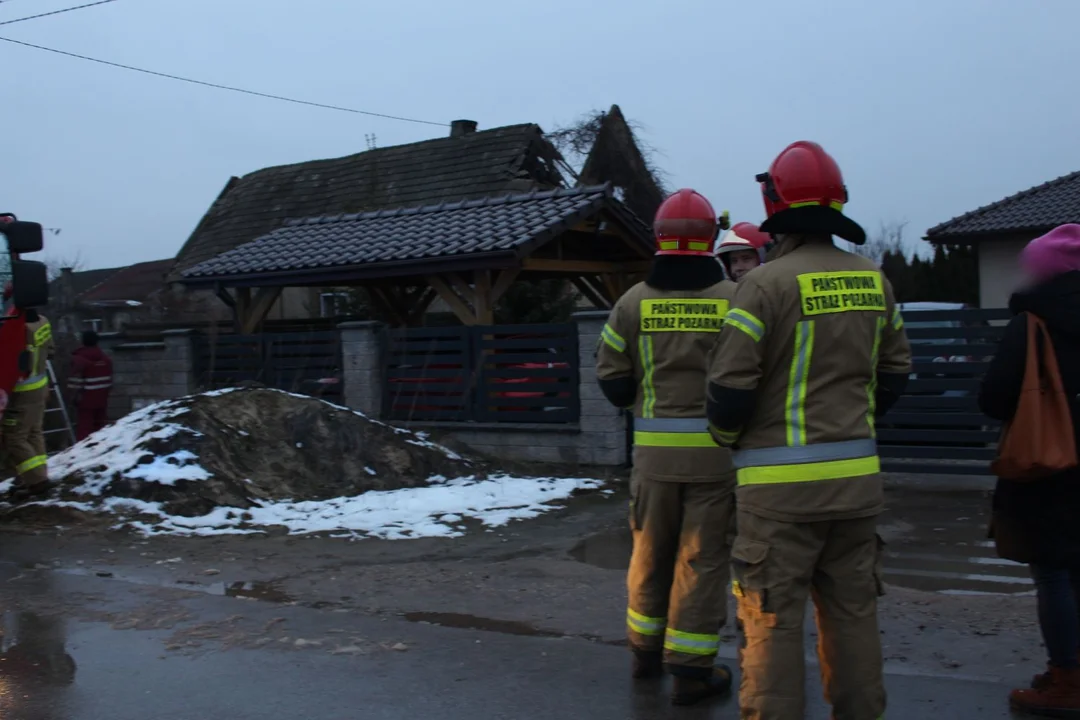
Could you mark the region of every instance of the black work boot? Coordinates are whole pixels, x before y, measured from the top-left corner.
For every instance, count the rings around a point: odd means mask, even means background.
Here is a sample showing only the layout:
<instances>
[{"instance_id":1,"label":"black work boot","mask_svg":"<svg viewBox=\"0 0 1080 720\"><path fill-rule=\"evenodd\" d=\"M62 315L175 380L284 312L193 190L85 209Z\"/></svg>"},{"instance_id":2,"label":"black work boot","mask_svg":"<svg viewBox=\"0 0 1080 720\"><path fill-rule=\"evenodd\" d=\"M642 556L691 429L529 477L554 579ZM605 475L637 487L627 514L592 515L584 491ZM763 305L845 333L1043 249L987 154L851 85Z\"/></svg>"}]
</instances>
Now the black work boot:
<instances>
[{"instance_id":1,"label":"black work boot","mask_svg":"<svg viewBox=\"0 0 1080 720\"><path fill-rule=\"evenodd\" d=\"M16 485L9 495L8 500L11 504L19 504L48 497L53 486L47 481L43 481L27 485Z\"/></svg>"},{"instance_id":2,"label":"black work boot","mask_svg":"<svg viewBox=\"0 0 1080 720\"><path fill-rule=\"evenodd\" d=\"M704 668L675 665L669 665L668 668L674 679L671 700L673 705L681 706L692 705L711 697L727 694L731 690L733 677L731 670L725 665L719 664L711 668Z\"/></svg>"},{"instance_id":3,"label":"black work boot","mask_svg":"<svg viewBox=\"0 0 1080 720\"><path fill-rule=\"evenodd\" d=\"M663 674L662 651L647 651L636 648L632 648L633 658L632 673L632 677L637 680L658 678Z\"/></svg>"}]
</instances>

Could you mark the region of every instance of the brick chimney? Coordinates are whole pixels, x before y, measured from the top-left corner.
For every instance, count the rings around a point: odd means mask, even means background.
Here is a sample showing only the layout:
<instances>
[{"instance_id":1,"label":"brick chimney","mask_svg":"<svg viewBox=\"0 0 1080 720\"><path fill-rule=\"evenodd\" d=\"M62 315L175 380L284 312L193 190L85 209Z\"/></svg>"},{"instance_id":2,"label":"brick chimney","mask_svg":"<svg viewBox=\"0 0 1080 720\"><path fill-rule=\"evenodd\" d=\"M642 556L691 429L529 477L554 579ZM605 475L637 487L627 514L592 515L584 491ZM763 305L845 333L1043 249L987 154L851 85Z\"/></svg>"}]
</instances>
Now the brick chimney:
<instances>
[{"instance_id":1,"label":"brick chimney","mask_svg":"<svg viewBox=\"0 0 1080 720\"><path fill-rule=\"evenodd\" d=\"M451 126L450 137L462 137L476 132L478 124L477 121L460 119L452 121Z\"/></svg>"}]
</instances>

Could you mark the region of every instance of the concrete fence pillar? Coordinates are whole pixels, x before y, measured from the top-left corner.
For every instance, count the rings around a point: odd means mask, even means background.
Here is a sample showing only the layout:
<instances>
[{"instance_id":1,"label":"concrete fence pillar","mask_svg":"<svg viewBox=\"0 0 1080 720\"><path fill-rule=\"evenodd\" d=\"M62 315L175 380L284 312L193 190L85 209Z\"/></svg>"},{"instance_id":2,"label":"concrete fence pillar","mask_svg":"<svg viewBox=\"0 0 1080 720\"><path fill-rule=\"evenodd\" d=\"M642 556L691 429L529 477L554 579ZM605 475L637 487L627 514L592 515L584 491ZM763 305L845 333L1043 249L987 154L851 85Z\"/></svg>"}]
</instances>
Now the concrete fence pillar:
<instances>
[{"instance_id":1,"label":"concrete fence pillar","mask_svg":"<svg viewBox=\"0 0 1080 720\"><path fill-rule=\"evenodd\" d=\"M343 396L345 405L364 414L373 419L380 419L382 412L383 390L383 324L373 321L354 321L339 324L343 373Z\"/></svg>"},{"instance_id":2,"label":"concrete fence pillar","mask_svg":"<svg viewBox=\"0 0 1080 720\"><path fill-rule=\"evenodd\" d=\"M124 342L123 333L101 333L99 346L113 359L113 384L109 404L109 417L114 419L151 404L168 399L188 395L196 391L194 364L193 331L188 329L166 330L160 342Z\"/></svg>"},{"instance_id":3,"label":"concrete fence pillar","mask_svg":"<svg viewBox=\"0 0 1080 720\"><path fill-rule=\"evenodd\" d=\"M602 329L609 315L608 311L586 311L573 314L572 319L577 325L579 356L579 394L581 407L580 424L580 463L607 466L622 466L628 462L627 429L624 411L612 406L602 394L596 379L596 353Z\"/></svg>"}]
</instances>

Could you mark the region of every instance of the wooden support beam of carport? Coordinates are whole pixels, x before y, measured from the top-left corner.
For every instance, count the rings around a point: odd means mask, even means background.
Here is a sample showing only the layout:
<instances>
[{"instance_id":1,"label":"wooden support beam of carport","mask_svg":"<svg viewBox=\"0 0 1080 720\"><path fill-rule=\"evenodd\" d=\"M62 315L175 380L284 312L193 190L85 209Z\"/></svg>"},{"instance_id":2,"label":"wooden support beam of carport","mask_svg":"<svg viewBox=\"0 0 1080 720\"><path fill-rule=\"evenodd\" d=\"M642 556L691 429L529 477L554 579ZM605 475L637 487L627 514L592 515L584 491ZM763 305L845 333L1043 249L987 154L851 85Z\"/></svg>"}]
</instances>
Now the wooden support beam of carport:
<instances>
[{"instance_id":1,"label":"wooden support beam of carport","mask_svg":"<svg viewBox=\"0 0 1080 720\"><path fill-rule=\"evenodd\" d=\"M632 261L628 262L550 259L542 258L528 258L522 262L522 268L527 271L544 272L555 272L571 274L628 274L648 271L649 261Z\"/></svg>"},{"instance_id":2,"label":"wooden support beam of carport","mask_svg":"<svg viewBox=\"0 0 1080 720\"><path fill-rule=\"evenodd\" d=\"M493 271L485 270L477 270L473 272L473 282L471 286L460 274L430 275L425 278L428 283L447 304L464 325L487 325L494 324L494 311L498 302L521 272L521 267L501 269L493 278Z\"/></svg>"},{"instance_id":3,"label":"wooden support beam of carport","mask_svg":"<svg viewBox=\"0 0 1080 720\"><path fill-rule=\"evenodd\" d=\"M582 294L587 299L595 306L600 309L610 309L613 305L604 295L591 285L585 277L573 277L572 282Z\"/></svg>"},{"instance_id":4,"label":"wooden support beam of carport","mask_svg":"<svg viewBox=\"0 0 1080 720\"><path fill-rule=\"evenodd\" d=\"M477 325L476 315L469 306L442 277L435 275L426 276L427 283L435 289L438 295L450 308L464 325Z\"/></svg>"},{"instance_id":5,"label":"wooden support beam of carport","mask_svg":"<svg viewBox=\"0 0 1080 720\"><path fill-rule=\"evenodd\" d=\"M282 293L283 287L264 287L258 289L250 301L246 312L241 321L243 334L253 334L261 327L271 309Z\"/></svg>"}]
</instances>

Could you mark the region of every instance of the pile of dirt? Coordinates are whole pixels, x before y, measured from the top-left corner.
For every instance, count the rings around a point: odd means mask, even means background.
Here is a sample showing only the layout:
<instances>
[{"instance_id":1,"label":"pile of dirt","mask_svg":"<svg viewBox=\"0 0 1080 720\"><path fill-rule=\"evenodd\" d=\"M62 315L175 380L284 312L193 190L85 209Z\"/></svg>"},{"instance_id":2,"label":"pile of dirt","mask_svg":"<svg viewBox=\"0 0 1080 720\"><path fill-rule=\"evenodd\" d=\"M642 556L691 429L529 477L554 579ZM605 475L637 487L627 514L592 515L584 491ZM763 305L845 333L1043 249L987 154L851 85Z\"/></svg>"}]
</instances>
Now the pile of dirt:
<instances>
[{"instance_id":1,"label":"pile of dirt","mask_svg":"<svg viewBox=\"0 0 1080 720\"><path fill-rule=\"evenodd\" d=\"M107 505L149 503L168 515L193 517L206 515L216 508L246 508L290 500L321 500L358 495L368 491L423 487L453 478L486 476L480 464L427 439L425 435L371 420L360 413L313 398L264 388L213 391L156 404L130 414L50 460L50 479L60 483L53 503L108 509Z\"/></svg>"}]
</instances>

